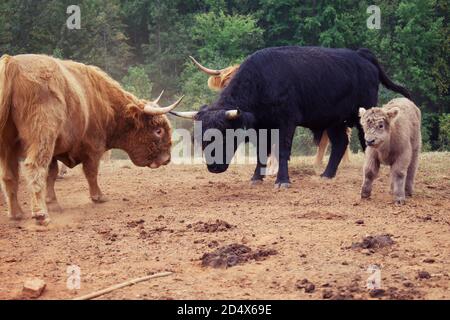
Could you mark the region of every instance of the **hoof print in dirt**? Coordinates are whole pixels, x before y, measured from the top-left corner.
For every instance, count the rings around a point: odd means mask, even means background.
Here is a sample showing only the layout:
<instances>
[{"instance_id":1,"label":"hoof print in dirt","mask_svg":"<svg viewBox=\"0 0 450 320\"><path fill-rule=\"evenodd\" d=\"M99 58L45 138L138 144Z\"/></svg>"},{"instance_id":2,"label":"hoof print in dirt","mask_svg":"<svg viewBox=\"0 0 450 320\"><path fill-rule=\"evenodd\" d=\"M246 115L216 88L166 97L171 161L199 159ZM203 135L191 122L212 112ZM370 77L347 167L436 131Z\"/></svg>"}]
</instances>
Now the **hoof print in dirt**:
<instances>
[{"instance_id":1,"label":"hoof print in dirt","mask_svg":"<svg viewBox=\"0 0 450 320\"><path fill-rule=\"evenodd\" d=\"M236 227L223 220L217 220L214 222L203 222L201 221L191 225L186 226L189 228L194 228L192 229L196 232L202 232L207 233L222 232L227 231Z\"/></svg>"},{"instance_id":2,"label":"hoof print in dirt","mask_svg":"<svg viewBox=\"0 0 450 320\"><path fill-rule=\"evenodd\" d=\"M269 256L277 254L277 251L273 249L263 249L253 250L245 245L237 244L232 244L219 248L213 252L209 253L205 253L201 258L202 266L207 267L207 266L215 268L228 268L236 265L243 264L252 260L259 261L266 259Z\"/></svg>"},{"instance_id":3,"label":"hoof print in dirt","mask_svg":"<svg viewBox=\"0 0 450 320\"><path fill-rule=\"evenodd\" d=\"M386 234L385 235L369 236L363 238L362 242L353 243L351 246L351 249L370 249L374 250L382 248L391 246L395 243L392 239L392 235Z\"/></svg>"}]
</instances>

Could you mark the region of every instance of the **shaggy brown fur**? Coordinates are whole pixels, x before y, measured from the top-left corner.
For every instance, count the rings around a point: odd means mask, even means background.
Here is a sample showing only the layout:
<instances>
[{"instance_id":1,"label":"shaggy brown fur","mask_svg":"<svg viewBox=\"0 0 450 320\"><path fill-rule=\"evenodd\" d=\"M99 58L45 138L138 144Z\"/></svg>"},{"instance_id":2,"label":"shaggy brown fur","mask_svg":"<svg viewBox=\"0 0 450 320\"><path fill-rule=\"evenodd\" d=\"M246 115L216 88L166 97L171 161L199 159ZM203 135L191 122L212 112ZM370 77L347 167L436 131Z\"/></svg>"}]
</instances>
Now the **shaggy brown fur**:
<instances>
[{"instance_id":1,"label":"shaggy brown fur","mask_svg":"<svg viewBox=\"0 0 450 320\"><path fill-rule=\"evenodd\" d=\"M366 150L364 170L364 181L362 186L361 195L362 198L368 198L371 194L373 182L379 172L380 164L390 165L391 169L391 190L396 204L405 204L405 196L412 196L415 176L418 165L418 159L421 148L421 113L418 107L411 101L405 98L399 98L392 100L381 108L374 108L367 110L360 108L361 123L364 129L366 139L368 146Z\"/></svg>"},{"instance_id":2,"label":"shaggy brown fur","mask_svg":"<svg viewBox=\"0 0 450 320\"><path fill-rule=\"evenodd\" d=\"M221 71L220 75L216 76L210 76L208 80L208 84L209 88L215 91L220 91L224 89L229 83L239 69L239 65L234 65L236 66L231 66L226 68L222 70Z\"/></svg>"},{"instance_id":3,"label":"shaggy brown fur","mask_svg":"<svg viewBox=\"0 0 450 320\"><path fill-rule=\"evenodd\" d=\"M7 201L9 217L16 219L21 218L22 212L17 199L19 158L24 157L24 170L32 195L32 216L45 225L49 221L47 203L57 204L54 189L54 185L58 172L57 159L71 168L82 163L85 175L89 184L91 198L95 202L102 202L106 200L98 186L97 177L99 162L104 152L114 147L126 151L137 166L149 166L155 168L168 162L170 158L171 136L171 128L166 116L151 116L144 113L143 108L147 102L139 99L122 89L120 85L98 68L71 61L65 61L42 55L19 55L14 57L3 56L0 61L0 177Z\"/></svg>"}]
</instances>

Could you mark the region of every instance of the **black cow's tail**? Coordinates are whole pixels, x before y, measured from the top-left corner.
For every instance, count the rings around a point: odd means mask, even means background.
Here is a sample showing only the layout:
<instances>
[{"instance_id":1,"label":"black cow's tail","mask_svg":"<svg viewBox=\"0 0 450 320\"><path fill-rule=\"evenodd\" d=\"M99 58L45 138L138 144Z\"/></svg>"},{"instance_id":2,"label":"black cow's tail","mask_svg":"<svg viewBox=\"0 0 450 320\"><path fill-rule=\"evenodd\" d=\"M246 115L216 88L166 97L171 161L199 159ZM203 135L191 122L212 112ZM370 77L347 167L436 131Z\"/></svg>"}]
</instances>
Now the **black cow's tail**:
<instances>
[{"instance_id":1,"label":"black cow's tail","mask_svg":"<svg viewBox=\"0 0 450 320\"><path fill-rule=\"evenodd\" d=\"M400 85L396 84L388 77L383 68L380 64L378 60L375 56L369 49L365 48L361 48L357 50L357 53L369 61L376 66L379 72L379 78L382 84L387 88L393 91L401 94L405 97L409 99L411 99L411 95L408 90L404 87Z\"/></svg>"}]
</instances>

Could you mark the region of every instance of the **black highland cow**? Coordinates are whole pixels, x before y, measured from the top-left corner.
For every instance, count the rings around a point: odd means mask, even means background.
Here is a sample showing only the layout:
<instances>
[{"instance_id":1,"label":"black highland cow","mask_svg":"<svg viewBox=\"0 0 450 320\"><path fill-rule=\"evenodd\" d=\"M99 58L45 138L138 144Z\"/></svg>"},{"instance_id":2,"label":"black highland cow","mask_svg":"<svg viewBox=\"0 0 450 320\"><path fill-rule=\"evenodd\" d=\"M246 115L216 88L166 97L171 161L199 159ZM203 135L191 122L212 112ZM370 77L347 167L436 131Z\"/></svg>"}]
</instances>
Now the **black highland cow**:
<instances>
[{"instance_id":1,"label":"black highland cow","mask_svg":"<svg viewBox=\"0 0 450 320\"><path fill-rule=\"evenodd\" d=\"M223 132L227 129L250 128L257 129L279 129L279 170L275 187L289 187L288 165L294 132L297 126L307 127L313 131L315 137L319 137L326 130L332 144L330 160L322 176L329 178L334 177L342 157L348 145L347 127L358 126L361 145L365 148L364 133L359 124L358 111L360 107L371 108L377 105L380 82L387 88L410 98L408 91L404 88L393 83L384 72L374 55L367 49L352 50L348 49L332 49L317 47L306 47L291 46L268 48L258 51L247 58L229 84L222 92L218 100L209 106L203 106L194 118L202 123L203 131L213 128ZM221 163L208 164L208 171L215 173L226 172L231 159L224 158ZM258 159L258 164L251 181L255 182L263 180L261 169L265 167L267 159ZM173 112L177 115L186 116L181 112ZM204 149L208 142L203 142Z\"/></svg>"}]
</instances>

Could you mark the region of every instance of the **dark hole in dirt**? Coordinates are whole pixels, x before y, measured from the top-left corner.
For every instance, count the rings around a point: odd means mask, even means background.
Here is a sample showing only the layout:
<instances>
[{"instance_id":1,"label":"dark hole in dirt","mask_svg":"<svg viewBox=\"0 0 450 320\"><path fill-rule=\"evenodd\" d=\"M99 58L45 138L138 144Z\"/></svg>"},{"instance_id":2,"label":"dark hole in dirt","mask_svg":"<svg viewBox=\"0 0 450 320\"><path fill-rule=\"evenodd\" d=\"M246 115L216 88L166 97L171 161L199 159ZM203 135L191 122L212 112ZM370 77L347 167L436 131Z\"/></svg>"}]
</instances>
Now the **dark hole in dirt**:
<instances>
[{"instance_id":1,"label":"dark hole in dirt","mask_svg":"<svg viewBox=\"0 0 450 320\"><path fill-rule=\"evenodd\" d=\"M172 229L168 229L167 227L163 226L164 227L159 227L149 230L141 230L139 233L139 238L142 239L152 238L155 234L160 234L158 233L167 232L172 233L175 231Z\"/></svg>"},{"instance_id":2,"label":"dark hole in dirt","mask_svg":"<svg viewBox=\"0 0 450 320\"><path fill-rule=\"evenodd\" d=\"M245 245L237 244L232 244L217 249L213 252L209 253L205 253L201 258L202 262L202 266L209 266L215 268L226 268L234 266L239 264L243 264L252 260L260 261L265 259L269 256L277 254L277 251L273 249L263 249L253 250Z\"/></svg>"},{"instance_id":3,"label":"dark hole in dirt","mask_svg":"<svg viewBox=\"0 0 450 320\"><path fill-rule=\"evenodd\" d=\"M360 248L365 249L377 249L390 246L394 244L395 242L391 239L392 235L386 234L385 235L369 236L363 238L362 242L353 243L351 246L352 249L356 249Z\"/></svg>"},{"instance_id":4,"label":"dark hole in dirt","mask_svg":"<svg viewBox=\"0 0 450 320\"><path fill-rule=\"evenodd\" d=\"M132 228L134 228L140 225L144 224L145 220L141 219L140 220L136 220L127 222L127 227Z\"/></svg>"},{"instance_id":5,"label":"dark hole in dirt","mask_svg":"<svg viewBox=\"0 0 450 320\"><path fill-rule=\"evenodd\" d=\"M304 289L305 293L311 293L315 291L315 285L307 279L303 279L296 282L296 287L299 289Z\"/></svg>"},{"instance_id":6,"label":"dark hole in dirt","mask_svg":"<svg viewBox=\"0 0 450 320\"><path fill-rule=\"evenodd\" d=\"M188 225L188 228L192 228L196 232L203 232L207 233L220 232L227 231L235 227L227 222L222 220L217 220L214 222L203 222L201 221L196 223L192 225Z\"/></svg>"}]
</instances>

